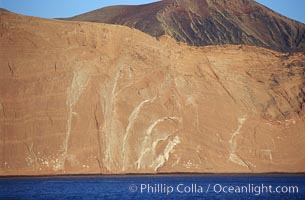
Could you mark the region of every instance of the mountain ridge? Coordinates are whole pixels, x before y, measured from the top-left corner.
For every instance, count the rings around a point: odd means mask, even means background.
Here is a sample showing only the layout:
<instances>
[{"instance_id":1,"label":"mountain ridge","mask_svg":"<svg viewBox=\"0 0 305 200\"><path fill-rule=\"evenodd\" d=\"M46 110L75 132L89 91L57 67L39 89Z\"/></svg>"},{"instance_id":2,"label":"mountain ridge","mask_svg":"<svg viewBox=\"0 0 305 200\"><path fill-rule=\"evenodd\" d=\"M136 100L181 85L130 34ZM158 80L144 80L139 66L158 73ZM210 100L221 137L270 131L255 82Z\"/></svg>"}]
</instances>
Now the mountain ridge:
<instances>
[{"instance_id":1,"label":"mountain ridge","mask_svg":"<svg viewBox=\"0 0 305 200\"><path fill-rule=\"evenodd\" d=\"M254 1L248 0L240 0L228 1L222 0L218 1L210 0L165 0L147 4L132 6L112 6L103 8L87 13L66 19L66 20L85 21L123 25L138 29L155 37L166 34L174 38L178 41L186 42L190 45L197 46L228 44L243 44L263 47L279 51L288 52L305 52L305 24L288 18Z\"/></svg>"}]
</instances>

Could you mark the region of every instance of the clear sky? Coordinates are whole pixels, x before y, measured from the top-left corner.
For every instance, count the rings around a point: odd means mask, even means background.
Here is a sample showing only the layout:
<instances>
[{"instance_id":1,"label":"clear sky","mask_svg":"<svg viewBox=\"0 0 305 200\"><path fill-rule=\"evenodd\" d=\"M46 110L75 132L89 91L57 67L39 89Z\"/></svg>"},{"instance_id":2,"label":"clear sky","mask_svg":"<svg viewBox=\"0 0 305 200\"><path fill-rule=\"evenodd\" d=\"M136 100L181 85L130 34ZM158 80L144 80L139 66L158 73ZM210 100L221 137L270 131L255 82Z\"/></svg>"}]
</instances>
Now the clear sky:
<instances>
[{"instance_id":1,"label":"clear sky","mask_svg":"<svg viewBox=\"0 0 305 200\"><path fill-rule=\"evenodd\" d=\"M148 3L156 1L157 0L0 0L0 7L18 13L33 16L48 18L54 18L69 17L80 14L97 9L103 7L111 5L125 5L127 4L132 5ZM305 23L305 0L256 0L266 6L290 18L292 18Z\"/></svg>"}]
</instances>

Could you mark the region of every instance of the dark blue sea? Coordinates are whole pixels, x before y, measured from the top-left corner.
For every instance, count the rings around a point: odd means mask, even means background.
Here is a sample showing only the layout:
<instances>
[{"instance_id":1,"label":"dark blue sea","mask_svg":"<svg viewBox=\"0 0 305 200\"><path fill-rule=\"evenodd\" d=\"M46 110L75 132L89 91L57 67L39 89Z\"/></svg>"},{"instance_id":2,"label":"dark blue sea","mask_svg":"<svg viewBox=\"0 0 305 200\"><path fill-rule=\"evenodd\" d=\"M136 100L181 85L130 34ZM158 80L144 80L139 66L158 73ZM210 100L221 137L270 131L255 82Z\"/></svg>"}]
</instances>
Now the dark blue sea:
<instances>
[{"instance_id":1,"label":"dark blue sea","mask_svg":"<svg viewBox=\"0 0 305 200\"><path fill-rule=\"evenodd\" d=\"M92 176L70 177L60 177L12 178L0 178L0 199L3 200L97 200L118 199L142 199L146 200L153 199L185 199L189 200L194 199L230 199L234 200L243 199L262 199L291 200L296 199L301 200L305 200L305 175L167 175L161 176Z\"/></svg>"}]
</instances>

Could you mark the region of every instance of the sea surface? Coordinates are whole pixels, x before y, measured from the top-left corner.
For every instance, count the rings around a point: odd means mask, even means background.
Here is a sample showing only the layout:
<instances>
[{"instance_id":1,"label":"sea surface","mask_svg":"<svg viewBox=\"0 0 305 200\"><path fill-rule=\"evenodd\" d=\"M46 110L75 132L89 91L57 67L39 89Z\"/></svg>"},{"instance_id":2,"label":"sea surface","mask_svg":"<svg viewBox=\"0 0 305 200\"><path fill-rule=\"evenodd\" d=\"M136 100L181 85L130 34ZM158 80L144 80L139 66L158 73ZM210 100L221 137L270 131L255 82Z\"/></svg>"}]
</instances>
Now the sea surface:
<instances>
[{"instance_id":1,"label":"sea surface","mask_svg":"<svg viewBox=\"0 0 305 200\"><path fill-rule=\"evenodd\" d=\"M234 200L243 199L261 199L292 200L296 199L305 200L305 175L238 175L173 175L151 176L82 176L78 177L74 176L60 177L18 177L0 178L0 199L3 200L97 200L118 199L142 199L146 200L153 199L185 199L189 200L194 199L230 199Z\"/></svg>"}]
</instances>

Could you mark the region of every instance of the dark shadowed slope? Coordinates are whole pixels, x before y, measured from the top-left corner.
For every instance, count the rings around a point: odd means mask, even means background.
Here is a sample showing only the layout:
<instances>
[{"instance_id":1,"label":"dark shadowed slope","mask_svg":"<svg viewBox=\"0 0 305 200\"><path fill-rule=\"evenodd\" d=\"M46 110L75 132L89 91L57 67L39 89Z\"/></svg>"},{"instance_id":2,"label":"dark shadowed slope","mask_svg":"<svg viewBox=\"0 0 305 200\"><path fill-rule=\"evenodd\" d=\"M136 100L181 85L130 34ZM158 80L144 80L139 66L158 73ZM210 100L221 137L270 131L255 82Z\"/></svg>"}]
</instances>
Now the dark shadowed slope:
<instances>
[{"instance_id":1,"label":"dark shadowed slope","mask_svg":"<svg viewBox=\"0 0 305 200\"><path fill-rule=\"evenodd\" d=\"M4 12L10 12L8 10L1 8L0 9L0 14Z\"/></svg>"},{"instance_id":2,"label":"dark shadowed slope","mask_svg":"<svg viewBox=\"0 0 305 200\"><path fill-rule=\"evenodd\" d=\"M301 23L287 18L251 0L165 0L158 2L144 5L134 6L117 6L107 7L77 16L68 19L71 20L107 23L124 25L135 28L156 37L166 34L172 36L178 41L186 42L191 45L200 46L208 45L231 44L243 44L259 46L285 52L296 51L305 51L305 25Z\"/></svg>"}]
</instances>

